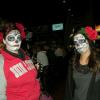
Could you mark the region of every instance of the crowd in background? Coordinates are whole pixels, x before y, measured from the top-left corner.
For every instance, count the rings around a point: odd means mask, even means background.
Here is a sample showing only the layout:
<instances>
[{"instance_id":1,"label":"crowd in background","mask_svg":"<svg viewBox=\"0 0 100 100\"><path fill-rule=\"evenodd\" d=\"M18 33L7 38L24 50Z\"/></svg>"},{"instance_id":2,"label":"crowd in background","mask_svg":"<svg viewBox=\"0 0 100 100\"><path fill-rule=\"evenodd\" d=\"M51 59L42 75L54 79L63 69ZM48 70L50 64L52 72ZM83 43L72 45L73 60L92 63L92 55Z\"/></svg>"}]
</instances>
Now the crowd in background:
<instances>
[{"instance_id":1,"label":"crowd in background","mask_svg":"<svg viewBox=\"0 0 100 100\"><path fill-rule=\"evenodd\" d=\"M47 91L51 93L54 87L53 87L58 80L62 78L63 79L67 78L66 77L67 66L69 57L67 57L68 54L67 53L63 43L61 43L54 41L49 42L45 41L40 41L42 42L35 42L32 44L31 44L27 42L23 42L22 47L27 53L27 54L31 56L31 58L35 64L36 62L40 63L41 67L41 72L39 72L44 74L40 74L42 78L41 82L42 80L44 84L43 85L44 88L48 90Z\"/></svg>"}]
</instances>

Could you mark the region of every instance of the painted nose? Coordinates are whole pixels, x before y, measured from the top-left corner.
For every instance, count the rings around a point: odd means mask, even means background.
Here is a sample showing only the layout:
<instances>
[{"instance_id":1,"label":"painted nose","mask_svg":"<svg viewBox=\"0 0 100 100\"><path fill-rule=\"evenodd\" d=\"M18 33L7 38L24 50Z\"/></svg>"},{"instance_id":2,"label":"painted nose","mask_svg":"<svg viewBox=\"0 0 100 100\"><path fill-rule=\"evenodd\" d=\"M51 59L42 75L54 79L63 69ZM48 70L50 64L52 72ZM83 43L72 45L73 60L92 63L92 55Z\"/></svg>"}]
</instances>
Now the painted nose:
<instances>
[{"instance_id":1,"label":"painted nose","mask_svg":"<svg viewBox=\"0 0 100 100\"><path fill-rule=\"evenodd\" d=\"M18 43L18 40L15 40L15 43Z\"/></svg>"}]
</instances>

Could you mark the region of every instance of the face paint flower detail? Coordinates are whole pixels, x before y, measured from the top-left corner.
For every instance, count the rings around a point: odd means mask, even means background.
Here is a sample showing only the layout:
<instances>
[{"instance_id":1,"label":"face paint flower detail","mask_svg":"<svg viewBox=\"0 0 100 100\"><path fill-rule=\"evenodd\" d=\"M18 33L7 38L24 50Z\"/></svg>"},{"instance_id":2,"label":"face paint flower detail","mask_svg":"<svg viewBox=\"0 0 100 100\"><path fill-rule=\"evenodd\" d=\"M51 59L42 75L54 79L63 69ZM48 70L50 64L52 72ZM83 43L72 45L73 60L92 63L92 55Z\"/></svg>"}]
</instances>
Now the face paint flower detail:
<instances>
[{"instance_id":1,"label":"face paint flower detail","mask_svg":"<svg viewBox=\"0 0 100 100\"><path fill-rule=\"evenodd\" d=\"M85 39L84 35L80 34L78 34L74 36L74 42L76 50L80 53L86 52L84 51L87 50L89 48L89 44L87 40Z\"/></svg>"},{"instance_id":2,"label":"face paint flower detail","mask_svg":"<svg viewBox=\"0 0 100 100\"><path fill-rule=\"evenodd\" d=\"M9 32L6 37L4 41L5 45L6 45L6 49L9 51L14 52L18 51L21 45L21 36L19 31L17 30L13 30Z\"/></svg>"}]
</instances>

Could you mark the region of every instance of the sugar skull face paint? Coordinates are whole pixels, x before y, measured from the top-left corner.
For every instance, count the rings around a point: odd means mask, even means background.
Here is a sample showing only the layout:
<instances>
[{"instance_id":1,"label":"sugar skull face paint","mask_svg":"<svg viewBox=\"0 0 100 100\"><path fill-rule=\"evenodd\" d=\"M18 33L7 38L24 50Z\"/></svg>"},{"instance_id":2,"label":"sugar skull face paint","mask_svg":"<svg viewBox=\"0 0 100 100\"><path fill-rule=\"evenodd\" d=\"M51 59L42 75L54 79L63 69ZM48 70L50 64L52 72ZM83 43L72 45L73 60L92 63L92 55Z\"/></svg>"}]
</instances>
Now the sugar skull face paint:
<instances>
[{"instance_id":1,"label":"sugar skull face paint","mask_svg":"<svg viewBox=\"0 0 100 100\"><path fill-rule=\"evenodd\" d=\"M85 35L79 34L78 34L74 36L74 42L76 50L80 53L82 53L86 51L88 48L89 50L89 44L85 37L83 36Z\"/></svg>"},{"instance_id":2,"label":"sugar skull face paint","mask_svg":"<svg viewBox=\"0 0 100 100\"><path fill-rule=\"evenodd\" d=\"M19 31L17 30L13 30L9 32L6 37L5 40L3 40L6 46L6 49L11 52L16 53L19 49L21 45L21 36Z\"/></svg>"}]
</instances>

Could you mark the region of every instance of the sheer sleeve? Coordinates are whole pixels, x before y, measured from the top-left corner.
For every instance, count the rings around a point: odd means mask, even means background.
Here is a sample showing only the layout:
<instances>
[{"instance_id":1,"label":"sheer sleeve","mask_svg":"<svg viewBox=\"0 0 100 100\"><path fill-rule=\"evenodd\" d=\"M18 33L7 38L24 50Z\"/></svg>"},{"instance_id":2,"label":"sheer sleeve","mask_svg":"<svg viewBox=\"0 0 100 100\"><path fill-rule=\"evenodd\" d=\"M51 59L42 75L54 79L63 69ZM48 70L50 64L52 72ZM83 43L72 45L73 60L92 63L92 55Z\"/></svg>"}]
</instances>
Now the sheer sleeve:
<instances>
[{"instance_id":1,"label":"sheer sleeve","mask_svg":"<svg viewBox=\"0 0 100 100\"><path fill-rule=\"evenodd\" d=\"M0 100L6 100L6 79L5 78L3 64L4 66L4 60L1 54L0 55Z\"/></svg>"}]
</instances>

